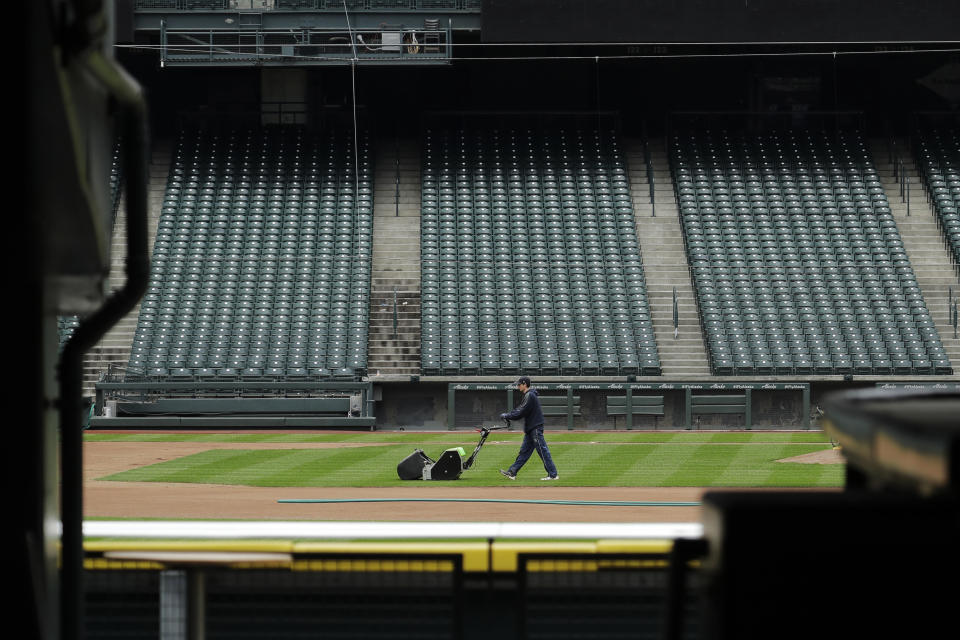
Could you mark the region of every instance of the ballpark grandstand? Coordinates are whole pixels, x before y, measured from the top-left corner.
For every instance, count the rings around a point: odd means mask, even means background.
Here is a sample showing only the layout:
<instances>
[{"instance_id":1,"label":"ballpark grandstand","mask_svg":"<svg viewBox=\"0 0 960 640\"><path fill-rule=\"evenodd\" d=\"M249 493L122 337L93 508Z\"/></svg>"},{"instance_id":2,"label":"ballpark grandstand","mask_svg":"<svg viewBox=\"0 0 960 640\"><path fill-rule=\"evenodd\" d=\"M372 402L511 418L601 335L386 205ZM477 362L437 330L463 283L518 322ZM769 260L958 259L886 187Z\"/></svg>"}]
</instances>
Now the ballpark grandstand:
<instances>
[{"instance_id":1,"label":"ballpark grandstand","mask_svg":"<svg viewBox=\"0 0 960 640\"><path fill-rule=\"evenodd\" d=\"M61 1L27 10L43 37L33 44L31 104L57 104L30 114L30 168L38 225L28 224L37 275L22 286L36 302L37 379L44 406L24 464L44 470L26 507L28 575L38 574L37 637L682 638L806 637L816 633L915 633L949 621L950 605L929 580L930 566L956 571L957 403L960 396L960 138L957 7L946 1L915 7L895 0L761 3L546 2L539 0L137 0L84 3ZM148 486L160 483L315 489L268 500L292 518L167 513L84 517L84 449L98 463L96 482ZM522 478L504 494L494 463L508 469L522 428L496 420L518 403L517 377L532 377L562 480L547 491ZM391 467L416 446L436 481L444 464L423 455L424 442L459 463L450 483L398 481ZM94 448L111 443L139 457L124 466ZM559 505L605 509L565 522ZM42 512L53 509L62 528L51 534ZM438 509L420 521L403 503ZM799 609L814 596L827 599L814 614ZM162 440L184 448L147 455ZM817 454L822 467L796 465Z\"/></svg>"}]
</instances>

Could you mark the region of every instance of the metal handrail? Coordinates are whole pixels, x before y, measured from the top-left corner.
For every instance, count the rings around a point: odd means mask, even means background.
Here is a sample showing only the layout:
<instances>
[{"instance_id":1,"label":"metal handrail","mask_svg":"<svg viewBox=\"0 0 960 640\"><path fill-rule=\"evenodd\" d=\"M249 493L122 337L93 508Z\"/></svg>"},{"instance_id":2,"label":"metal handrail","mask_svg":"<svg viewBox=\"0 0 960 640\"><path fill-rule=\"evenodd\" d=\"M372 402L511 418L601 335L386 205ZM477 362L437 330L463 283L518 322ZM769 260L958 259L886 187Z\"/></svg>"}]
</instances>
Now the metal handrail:
<instances>
[{"instance_id":1,"label":"metal handrail","mask_svg":"<svg viewBox=\"0 0 960 640\"><path fill-rule=\"evenodd\" d=\"M207 0L201 2L197 0L136 0L135 10L218 11L254 10L259 11L318 11L343 12L345 3L350 12L433 11L454 11L472 13L479 13L481 9L481 0L447 0L441 4L439 0L430 0L426 2L419 0L346 0L301 0Z\"/></svg>"},{"instance_id":2,"label":"metal handrail","mask_svg":"<svg viewBox=\"0 0 960 640\"><path fill-rule=\"evenodd\" d=\"M958 298L954 295L952 286L950 287L948 293L948 314L949 322L953 328L953 336L956 340L958 336Z\"/></svg>"},{"instance_id":3,"label":"metal handrail","mask_svg":"<svg viewBox=\"0 0 960 640\"><path fill-rule=\"evenodd\" d=\"M906 215L911 217L910 192L910 182L906 172L906 165L899 153L894 152L894 160L893 164L894 178L899 184L899 194L901 198L901 202L906 204Z\"/></svg>"},{"instance_id":4,"label":"metal handrail","mask_svg":"<svg viewBox=\"0 0 960 640\"><path fill-rule=\"evenodd\" d=\"M293 32L287 29L239 28L211 29L170 29L162 19L160 28L161 46L161 63L218 61L223 62L256 62L261 63L273 61L288 63L292 60L307 64L331 61L368 60L444 60L451 57L451 27L435 30L390 25L375 29L355 29L351 31L343 29L309 28ZM395 35L396 41L383 42L384 33ZM436 42L428 42L428 36L440 36Z\"/></svg>"},{"instance_id":5,"label":"metal handrail","mask_svg":"<svg viewBox=\"0 0 960 640\"><path fill-rule=\"evenodd\" d=\"M651 165L651 157L649 151L648 143L646 137L644 137L643 146L644 159L646 167L651 208L651 217L656 217L655 206L655 181L653 169Z\"/></svg>"},{"instance_id":6,"label":"metal handrail","mask_svg":"<svg viewBox=\"0 0 960 640\"><path fill-rule=\"evenodd\" d=\"M953 339L956 340L957 338L957 324L960 324L957 319L960 319L960 313L957 308L957 300L955 297L953 300Z\"/></svg>"},{"instance_id":7,"label":"metal handrail","mask_svg":"<svg viewBox=\"0 0 960 640\"><path fill-rule=\"evenodd\" d=\"M399 139L395 137L395 217L399 217L400 180L400 167L399 144Z\"/></svg>"},{"instance_id":8,"label":"metal handrail","mask_svg":"<svg viewBox=\"0 0 960 640\"><path fill-rule=\"evenodd\" d=\"M905 175L904 180L906 186L906 202L907 208L906 213L908 217L911 215L910 189L910 183L909 179Z\"/></svg>"},{"instance_id":9,"label":"metal handrail","mask_svg":"<svg viewBox=\"0 0 960 640\"><path fill-rule=\"evenodd\" d=\"M679 319L678 296L678 291L676 286L674 286L672 294L673 296L673 316L674 338L675 340L678 336L679 328Z\"/></svg>"}]
</instances>

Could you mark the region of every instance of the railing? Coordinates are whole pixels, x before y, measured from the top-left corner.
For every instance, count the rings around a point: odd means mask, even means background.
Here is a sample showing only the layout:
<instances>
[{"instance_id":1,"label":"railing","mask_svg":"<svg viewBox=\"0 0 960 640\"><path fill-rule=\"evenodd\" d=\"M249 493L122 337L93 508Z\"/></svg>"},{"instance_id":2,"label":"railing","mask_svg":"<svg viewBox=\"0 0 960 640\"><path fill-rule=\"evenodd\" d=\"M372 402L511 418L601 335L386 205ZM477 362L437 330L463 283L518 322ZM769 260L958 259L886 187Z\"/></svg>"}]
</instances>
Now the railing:
<instances>
[{"instance_id":1,"label":"railing","mask_svg":"<svg viewBox=\"0 0 960 640\"><path fill-rule=\"evenodd\" d=\"M948 312L949 321L953 328L953 335L954 339L958 339L958 298L954 295L953 288L949 287Z\"/></svg>"},{"instance_id":2,"label":"railing","mask_svg":"<svg viewBox=\"0 0 960 640\"><path fill-rule=\"evenodd\" d=\"M307 122L309 110L306 102L283 102L265 101L260 103L260 119L265 124L303 124Z\"/></svg>"},{"instance_id":3,"label":"railing","mask_svg":"<svg viewBox=\"0 0 960 640\"><path fill-rule=\"evenodd\" d=\"M122 419L115 410L124 407L127 416L153 418L185 417L179 424L220 421L226 416L275 416L280 423L292 426L306 414L310 425L341 424L348 420L371 426L375 423L371 382L283 381L156 381L128 382L99 382L96 386L94 415L106 417L96 419L100 424Z\"/></svg>"},{"instance_id":4,"label":"railing","mask_svg":"<svg viewBox=\"0 0 960 640\"><path fill-rule=\"evenodd\" d=\"M651 217L656 217L655 204L655 181L653 168L651 162L651 157L646 136L644 136L643 145L644 162L645 162L648 181L649 194L651 207Z\"/></svg>"},{"instance_id":5,"label":"railing","mask_svg":"<svg viewBox=\"0 0 960 640\"><path fill-rule=\"evenodd\" d=\"M399 144L399 139L395 137L395 217L399 217L400 182L400 167Z\"/></svg>"},{"instance_id":6,"label":"railing","mask_svg":"<svg viewBox=\"0 0 960 640\"><path fill-rule=\"evenodd\" d=\"M315 29L309 28L294 30L238 29L169 30L163 21L161 27L162 64L219 62L223 63L268 64L272 62L283 64L321 64L332 61L343 62L352 60L375 61L403 61L408 62L449 59L451 54L449 29L404 28L400 26L385 26L376 30Z\"/></svg>"},{"instance_id":7,"label":"railing","mask_svg":"<svg viewBox=\"0 0 960 640\"><path fill-rule=\"evenodd\" d=\"M723 128L759 133L781 130L787 128L801 128L810 129L816 126L825 132L830 131L835 135L842 130L854 130L862 132L867 130L864 111L852 110L789 112L738 111L684 110L669 112L665 117L665 138L668 150L675 131L703 126L715 130Z\"/></svg>"},{"instance_id":8,"label":"railing","mask_svg":"<svg viewBox=\"0 0 960 640\"><path fill-rule=\"evenodd\" d=\"M673 301L673 317L674 339L678 338L679 328L679 318L678 295L677 287L675 286L672 293Z\"/></svg>"},{"instance_id":9,"label":"railing","mask_svg":"<svg viewBox=\"0 0 960 640\"><path fill-rule=\"evenodd\" d=\"M270 525L270 549L251 541L252 524L233 523L212 534L190 523L176 524L178 537L128 523L86 522L96 533L84 545L91 598L98 604L89 615L92 629L108 629L117 637L130 637L142 629L159 629L162 637L195 638L237 635L236 629L275 629L275 637L319 637L346 629L357 638L385 635L383 629L415 629L417 637L470 638L476 615L496 620L502 637L525 638L545 621L552 630L564 623L569 637L592 636L599 620L605 636L684 638L702 627L699 604L706 595L701 557L700 524L671 525L669 537L651 525L654 539L643 527L586 524L578 528L598 542L570 540L551 532L570 527L530 523L513 531L523 542L507 541L509 526L483 523L466 526L472 540L459 541L466 524L421 526L414 535L404 527L370 527L375 537L344 540L345 523L331 523L320 532L295 522ZM368 529L367 523L350 523L350 537ZM398 628L396 612L402 610L410 623ZM490 599L491 584L509 597ZM674 502L672 508L697 507L699 502ZM143 604L130 611L131 593ZM304 505L312 502L280 499L280 503ZM353 606L359 592L365 596L363 606ZM542 539L551 540L547 545L529 541ZM614 545L605 541L621 535ZM323 498L313 504L322 510Z\"/></svg>"},{"instance_id":10,"label":"railing","mask_svg":"<svg viewBox=\"0 0 960 640\"><path fill-rule=\"evenodd\" d=\"M291 10L343 11L345 7L348 11L422 10L466 11L479 12L481 7L481 0L332 0L275 0L276 9Z\"/></svg>"},{"instance_id":11,"label":"railing","mask_svg":"<svg viewBox=\"0 0 960 640\"><path fill-rule=\"evenodd\" d=\"M910 203L910 185L909 178L906 174L905 163L898 155L894 163L894 176L899 184L899 194L901 198L901 202L906 204L906 214L909 218L911 214Z\"/></svg>"},{"instance_id":12,"label":"railing","mask_svg":"<svg viewBox=\"0 0 960 640\"><path fill-rule=\"evenodd\" d=\"M140 10L213 11L242 10L315 11L333 12L354 11L379 12L388 11L455 11L479 13L481 9L481 0L136 0L135 9Z\"/></svg>"},{"instance_id":13,"label":"railing","mask_svg":"<svg viewBox=\"0 0 960 640\"><path fill-rule=\"evenodd\" d=\"M398 290L395 285L393 292L393 339L396 340L398 339L398 311L397 307L398 297Z\"/></svg>"},{"instance_id":14,"label":"railing","mask_svg":"<svg viewBox=\"0 0 960 640\"><path fill-rule=\"evenodd\" d=\"M230 4L227 0L214 0L206 1L184 0L136 0L135 9L165 9L188 10L205 10L228 9Z\"/></svg>"},{"instance_id":15,"label":"railing","mask_svg":"<svg viewBox=\"0 0 960 640\"><path fill-rule=\"evenodd\" d=\"M950 118L953 114L953 119L949 120L950 124L955 121L955 115L950 112L915 112L911 118L911 125L910 148L916 161L916 170L920 177L920 183L925 195L925 200L934 211L934 218L941 233L941 237L944 247L948 252L955 271L960 277L960 263L952 245L942 218L939 211L931 184L930 167L923 159L926 151L925 138L923 131L925 125L938 122L941 118Z\"/></svg>"},{"instance_id":16,"label":"railing","mask_svg":"<svg viewBox=\"0 0 960 640\"><path fill-rule=\"evenodd\" d=\"M276 627L275 637L323 637L346 628L356 637L373 637L395 623L394 612L401 609L416 622L416 631L427 637L462 638L465 603L464 561L477 553L465 544L447 551L445 543L415 546L409 543L391 544L384 550L359 544L339 546L321 543L308 550L290 542L280 542L264 553L253 545L217 543L217 552L209 553L210 543L162 541L158 554L157 543L149 540L135 543L85 543L90 592L101 606L93 607L89 617L94 629L108 629L119 637L129 637L145 627L169 638L236 637L239 628ZM131 591L145 604L134 615L122 615L124 599ZM357 592L367 597L365 606L351 606ZM222 589L231 594L231 603L223 605ZM284 610L283 620L278 622L275 611Z\"/></svg>"},{"instance_id":17,"label":"railing","mask_svg":"<svg viewBox=\"0 0 960 640\"><path fill-rule=\"evenodd\" d=\"M455 129L465 129L473 127L499 127L505 129L525 129L537 132L551 131L556 127L580 127L588 130L595 129L599 126L609 130L619 130L620 113L612 110L597 111L579 110L478 110L465 109L461 110L430 110L421 112L420 125L421 130L450 128Z\"/></svg>"},{"instance_id":18,"label":"railing","mask_svg":"<svg viewBox=\"0 0 960 640\"><path fill-rule=\"evenodd\" d=\"M957 301L954 297L953 303L953 307L951 310L953 317L953 339L956 340L957 338L957 320L958 316L957 305Z\"/></svg>"},{"instance_id":19,"label":"railing","mask_svg":"<svg viewBox=\"0 0 960 640\"><path fill-rule=\"evenodd\" d=\"M906 215L910 217L909 184L909 177L907 176L906 165L897 146L896 140L893 133L888 133L887 147L888 149L888 160L892 167L894 180L899 184L899 193L902 203L906 203ZM889 122L886 129L890 129Z\"/></svg>"}]
</instances>

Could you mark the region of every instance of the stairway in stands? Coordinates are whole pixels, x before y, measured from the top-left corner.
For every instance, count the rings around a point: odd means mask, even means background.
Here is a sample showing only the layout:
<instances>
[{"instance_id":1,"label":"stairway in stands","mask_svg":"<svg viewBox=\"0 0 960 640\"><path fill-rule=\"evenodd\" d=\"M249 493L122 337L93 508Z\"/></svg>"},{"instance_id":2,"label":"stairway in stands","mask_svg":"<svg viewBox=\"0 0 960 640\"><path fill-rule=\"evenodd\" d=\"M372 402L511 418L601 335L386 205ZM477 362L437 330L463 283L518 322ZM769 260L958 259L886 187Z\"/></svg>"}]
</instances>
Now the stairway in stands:
<instances>
[{"instance_id":1,"label":"stairway in stands","mask_svg":"<svg viewBox=\"0 0 960 640\"><path fill-rule=\"evenodd\" d=\"M139 304L123 318L85 355L83 367L83 396L95 395L95 384L110 365L126 368L139 314ZM169 141L155 141L149 169L148 250L152 251L169 172L171 150ZM115 292L125 284L126 232L125 200L121 200L111 240L111 258L110 289Z\"/></svg>"},{"instance_id":2,"label":"stairway in stands","mask_svg":"<svg viewBox=\"0 0 960 640\"><path fill-rule=\"evenodd\" d=\"M906 184L901 188L901 177L896 175L894 163L891 158L890 149L886 140L872 140L871 147L875 164L919 285L928 309L935 323L944 348L954 368L954 377L960 377L960 340L954 337L953 328L949 321L948 300L951 287L955 296L960 295L960 281L950 259L931 204L927 201L923 184L906 140L898 140L896 145L904 162Z\"/></svg>"},{"instance_id":3,"label":"stairway in stands","mask_svg":"<svg viewBox=\"0 0 960 640\"><path fill-rule=\"evenodd\" d=\"M648 168L641 139L626 139L625 144L633 202L652 317L663 374L674 379L697 379L710 373L685 252L668 162L663 140L651 140L648 144L654 187L653 203L651 203ZM678 297L678 330L675 338L673 322L673 291L676 286Z\"/></svg>"},{"instance_id":4,"label":"stairway in stands","mask_svg":"<svg viewBox=\"0 0 960 640\"><path fill-rule=\"evenodd\" d=\"M372 380L420 374L420 156L418 140L412 139L387 139L378 141L375 158L374 233L368 353L368 374Z\"/></svg>"}]
</instances>

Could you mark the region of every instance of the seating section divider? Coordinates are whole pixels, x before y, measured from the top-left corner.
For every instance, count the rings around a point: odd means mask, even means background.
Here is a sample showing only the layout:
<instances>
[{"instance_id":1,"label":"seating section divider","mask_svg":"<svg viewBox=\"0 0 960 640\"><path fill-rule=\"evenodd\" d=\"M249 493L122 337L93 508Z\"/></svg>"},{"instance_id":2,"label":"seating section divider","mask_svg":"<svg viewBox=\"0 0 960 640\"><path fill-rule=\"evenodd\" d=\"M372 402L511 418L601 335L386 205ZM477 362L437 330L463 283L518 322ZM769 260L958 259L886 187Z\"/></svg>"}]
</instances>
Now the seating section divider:
<instances>
[{"instance_id":1,"label":"seating section divider","mask_svg":"<svg viewBox=\"0 0 960 640\"><path fill-rule=\"evenodd\" d=\"M916 133L916 149L917 167L933 207L947 247L951 254L955 269L960 273L960 128L933 127L919 129Z\"/></svg>"}]
</instances>

